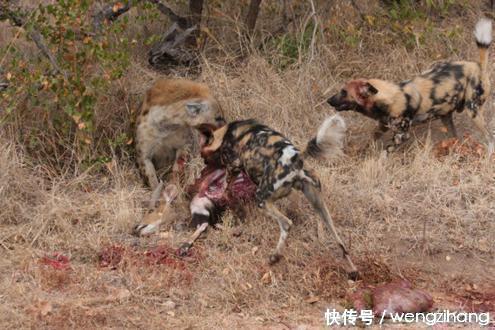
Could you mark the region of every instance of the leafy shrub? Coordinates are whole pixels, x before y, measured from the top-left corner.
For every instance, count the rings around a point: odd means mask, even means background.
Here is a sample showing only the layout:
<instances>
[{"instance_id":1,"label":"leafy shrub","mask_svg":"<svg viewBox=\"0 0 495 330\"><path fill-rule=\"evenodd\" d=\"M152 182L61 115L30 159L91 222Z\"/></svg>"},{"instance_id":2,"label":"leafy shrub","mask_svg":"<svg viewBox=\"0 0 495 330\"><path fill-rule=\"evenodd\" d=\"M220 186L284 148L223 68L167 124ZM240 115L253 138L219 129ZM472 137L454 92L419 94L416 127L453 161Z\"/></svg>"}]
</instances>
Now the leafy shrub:
<instances>
[{"instance_id":1,"label":"leafy shrub","mask_svg":"<svg viewBox=\"0 0 495 330\"><path fill-rule=\"evenodd\" d=\"M45 56L23 53L15 47L8 47L2 50L2 56L10 59L5 68L11 87L5 93L0 105L5 111L0 113L2 122L18 131L18 135L33 153L43 157L50 157L56 163L67 164L69 158L87 163L103 157L96 147L95 138L98 134L95 119L97 105L104 100L113 83L122 77L130 62L130 42L123 32L129 20L125 15L111 24L103 24L101 31L96 31L90 13L95 1L89 0L58 0L52 4L42 4L26 17L25 36L28 39L32 32L39 31L49 51L53 54L55 65ZM129 140L119 135L118 140L105 142L110 144ZM124 5L118 2L117 6Z\"/></svg>"}]
</instances>

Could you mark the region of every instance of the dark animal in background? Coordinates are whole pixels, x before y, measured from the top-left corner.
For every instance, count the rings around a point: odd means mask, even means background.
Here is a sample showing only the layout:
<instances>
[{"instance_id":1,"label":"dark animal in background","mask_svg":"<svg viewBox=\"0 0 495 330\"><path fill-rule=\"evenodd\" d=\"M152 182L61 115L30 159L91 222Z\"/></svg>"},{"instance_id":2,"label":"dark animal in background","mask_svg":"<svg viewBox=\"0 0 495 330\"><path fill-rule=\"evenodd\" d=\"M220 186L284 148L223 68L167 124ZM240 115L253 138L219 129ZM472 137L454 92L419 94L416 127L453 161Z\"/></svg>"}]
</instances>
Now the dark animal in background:
<instances>
[{"instance_id":1,"label":"dark animal in background","mask_svg":"<svg viewBox=\"0 0 495 330\"><path fill-rule=\"evenodd\" d=\"M274 251L270 256L269 263L273 264L280 260L282 251L292 223L273 203L278 200L288 196L293 189L302 191L329 230L331 230L345 257L350 266L350 277L356 278L358 274L346 248L336 230L329 212L321 194L321 184L316 175L304 168L303 159L307 156L317 157L325 153L341 152L342 140L346 129L345 122L338 116L334 116L327 119L320 127L316 137L310 140L304 152L300 152L290 141L281 134L272 129L253 120L245 120L232 122L213 132L202 130L206 137L206 142L201 150L203 158L210 164L218 164L218 167L226 167L230 177L235 178L243 170L256 185L255 199L258 206L271 218L278 222L280 229L280 235L278 243Z\"/></svg>"},{"instance_id":2,"label":"dark animal in background","mask_svg":"<svg viewBox=\"0 0 495 330\"><path fill-rule=\"evenodd\" d=\"M376 79L358 79L347 82L340 92L328 99L328 103L338 111L353 110L378 121L380 126L375 134L376 139L389 129L393 130L393 141L386 146L387 151L392 151L410 137L409 129L412 125L434 119L440 118L452 136L457 137L457 133L453 122L453 115L455 111L459 112L466 111L482 134L488 145L488 153L492 154L494 147L494 138L487 125L484 118L485 102L491 92L488 65L488 49L492 41L492 21L487 19L481 19L476 25L474 33L480 56L479 62L458 61L435 64L431 69L412 79L398 83Z\"/></svg>"}]
</instances>

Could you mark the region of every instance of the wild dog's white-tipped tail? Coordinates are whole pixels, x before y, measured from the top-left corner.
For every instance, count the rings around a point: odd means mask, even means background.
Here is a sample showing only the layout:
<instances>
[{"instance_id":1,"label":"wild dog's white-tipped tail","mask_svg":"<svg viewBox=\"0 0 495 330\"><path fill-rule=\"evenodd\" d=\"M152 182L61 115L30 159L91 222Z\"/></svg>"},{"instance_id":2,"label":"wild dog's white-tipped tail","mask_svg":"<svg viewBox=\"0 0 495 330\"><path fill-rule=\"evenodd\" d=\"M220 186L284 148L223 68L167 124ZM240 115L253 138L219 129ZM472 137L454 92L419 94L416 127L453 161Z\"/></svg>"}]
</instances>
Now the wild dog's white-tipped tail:
<instances>
[{"instance_id":1,"label":"wild dog's white-tipped tail","mask_svg":"<svg viewBox=\"0 0 495 330\"><path fill-rule=\"evenodd\" d=\"M477 23L475 27L474 33L478 46L486 48L489 47L492 41L492 22L491 20L486 18L481 18Z\"/></svg>"},{"instance_id":2,"label":"wild dog's white-tipped tail","mask_svg":"<svg viewBox=\"0 0 495 330\"><path fill-rule=\"evenodd\" d=\"M305 153L312 157L326 156L337 157L343 154L343 150L344 139L347 128L346 123L340 115L337 114L327 118L320 126L317 132L316 137L309 141Z\"/></svg>"},{"instance_id":3,"label":"wild dog's white-tipped tail","mask_svg":"<svg viewBox=\"0 0 495 330\"><path fill-rule=\"evenodd\" d=\"M488 49L492 41L492 20L485 18L479 20L475 27L474 33L479 51L480 64L482 73L487 74L488 62L489 62Z\"/></svg>"}]
</instances>

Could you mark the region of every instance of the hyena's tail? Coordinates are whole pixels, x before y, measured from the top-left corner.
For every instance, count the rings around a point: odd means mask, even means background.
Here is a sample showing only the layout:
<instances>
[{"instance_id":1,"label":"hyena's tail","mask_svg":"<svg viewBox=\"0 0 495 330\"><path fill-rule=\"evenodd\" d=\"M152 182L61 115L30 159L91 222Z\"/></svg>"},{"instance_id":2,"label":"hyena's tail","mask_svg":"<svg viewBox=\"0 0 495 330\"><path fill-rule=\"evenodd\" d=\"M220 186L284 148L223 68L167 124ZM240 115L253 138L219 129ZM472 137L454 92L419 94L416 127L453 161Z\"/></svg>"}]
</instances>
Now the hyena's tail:
<instances>
[{"instance_id":1,"label":"hyena's tail","mask_svg":"<svg viewBox=\"0 0 495 330\"><path fill-rule=\"evenodd\" d=\"M337 114L326 119L320 126L315 137L309 141L303 155L316 158L322 156L326 156L337 157L343 155L343 147L344 139L347 128L346 124L342 117Z\"/></svg>"},{"instance_id":2,"label":"hyena's tail","mask_svg":"<svg viewBox=\"0 0 495 330\"><path fill-rule=\"evenodd\" d=\"M480 56L480 64L482 72L486 73L488 66L488 49L492 41L492 20L485 18L478 21L475 27L474 33Z\"/></svg>"}]
</instances>

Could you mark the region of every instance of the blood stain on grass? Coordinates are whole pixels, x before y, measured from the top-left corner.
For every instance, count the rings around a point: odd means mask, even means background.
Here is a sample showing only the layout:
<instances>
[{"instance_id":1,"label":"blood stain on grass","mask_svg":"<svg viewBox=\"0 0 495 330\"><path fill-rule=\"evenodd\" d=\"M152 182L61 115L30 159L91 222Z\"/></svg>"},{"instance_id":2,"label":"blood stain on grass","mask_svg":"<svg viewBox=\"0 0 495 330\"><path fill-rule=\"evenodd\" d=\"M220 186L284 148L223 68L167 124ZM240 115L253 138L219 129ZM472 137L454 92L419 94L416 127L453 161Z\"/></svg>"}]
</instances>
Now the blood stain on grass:
<instances>
[{"instance_id":1,"label":"blood stain on grass","mask_svg":"<svg viewBox=\"0 0 495 330\"><path fill-rule=\"evenodd\" d=\"M166 270L160 267L164 267L169 270L170 274L174 277L178 277L182 283L191 284L193 275L190 269L190 265L194 264L203 258L197 249L191 249L186 257L178 257L177 250L166 244L162 244L143 250L114 244L106 246L98 253L99 267L114 270L118 268L125 269L128 265L132 268L138 267L140 269L149 269L149 271L157 271L162 272Z\"/></svg>"},{"instance_id":2,"label":"blood stain on grass","mask_svg":"<svg viewBox=\"0 0 495 330\"><path fill-rule=\"evenodd\" d=\"M60 290L66 288L72 281L72 269L70 263L70 259L66 256L60 253L53 253L53 254L40 258L39 262L41 266L38 273L40 281L41 286L49 290L55 289Z\"/></svg>"},{"instance_id":3,"label":"blood stain on grass","mask_svg":"<svg viewBox=\"0 0 495 330\"><path fill-rule=\"evenodd\" d=\"M62 254L58 253L55 253L49 256L44 256L40 259L40 263L44 265L50 266L55 269L60 270L66 270L71 268L70 263L70 261L68 257Z\"/></svg>"},{"instance_id":4,"label":"blood stain on grass","mask_svg":"<svg viewBox=\"0 0 495 330\"><path fill-rule=\"evenodd\" d=\"M109 267L114 270L119 265L123 258L124 253L126 252L125 247L117 245L110 245L103 248L98 254L99 266L104 268L105 267Z\"/></svg>"}]
</instances>

